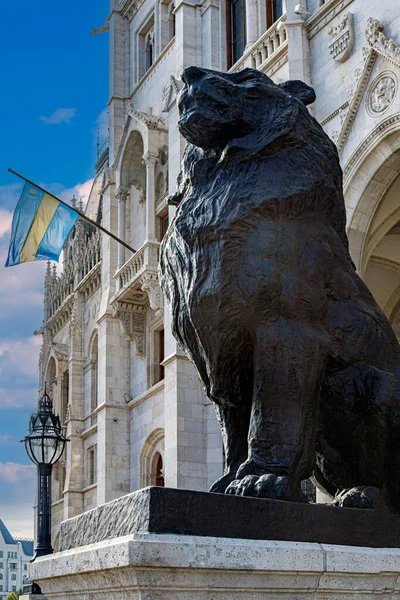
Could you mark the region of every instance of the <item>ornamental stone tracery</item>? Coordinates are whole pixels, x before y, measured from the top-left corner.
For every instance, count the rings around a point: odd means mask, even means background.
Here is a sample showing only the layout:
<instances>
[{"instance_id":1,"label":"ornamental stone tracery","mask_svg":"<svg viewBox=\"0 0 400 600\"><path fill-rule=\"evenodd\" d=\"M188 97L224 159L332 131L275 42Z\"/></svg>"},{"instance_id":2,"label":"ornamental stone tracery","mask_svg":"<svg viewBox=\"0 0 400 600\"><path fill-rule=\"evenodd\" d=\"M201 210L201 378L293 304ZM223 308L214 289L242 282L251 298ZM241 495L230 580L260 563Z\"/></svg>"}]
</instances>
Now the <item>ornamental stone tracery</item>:
<instances>
[{"instance_id":1,"label":"ornamental stone tracery","mask_svg":"<svg viewBox=\"0 0 400 600\"><path fill-rule=\"evenodd\" d=\"M145 337L146 315L146 305L134 304L129 302L117 301L113 306L113 316L119 319L122 334L133 344L135 350L135 354L141 358L145 358Z\"/></svg>"},{"instance_id":2,"label":"ornamental stone tracery","mask_svg":"<svg viewBox=\"0 0 400 600\"><path fill-rule=\"evenodd\" d=\"M383 74L372 84L369 94L369 100L368 105L371 112L377 114L381 113L390 107L396 94L397 87L394 75L388 74Z\"/></svg>"}]
</instances>

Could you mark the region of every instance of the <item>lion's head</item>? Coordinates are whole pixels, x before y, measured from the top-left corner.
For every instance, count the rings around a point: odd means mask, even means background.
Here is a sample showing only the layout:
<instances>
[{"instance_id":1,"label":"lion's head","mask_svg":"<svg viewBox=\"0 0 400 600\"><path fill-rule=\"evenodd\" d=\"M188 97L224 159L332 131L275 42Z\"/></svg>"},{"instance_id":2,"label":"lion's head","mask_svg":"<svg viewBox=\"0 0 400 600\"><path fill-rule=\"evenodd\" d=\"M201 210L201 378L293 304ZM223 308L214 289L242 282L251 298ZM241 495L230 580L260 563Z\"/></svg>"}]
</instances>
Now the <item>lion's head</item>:
<instances>
[{"instance_id":1,"label":"lion's head","mask_svg":"<svg viewBox=\"0 0 400 600\"><path fill-rule=\"evenodd\" d=\"M264 145L293 126L299 109L315 100L314 90L301 81L291 81L277 85L267 76L255 69L245 69L237 73L222 73L198 67L190 67L184 70L181 77L184 85L178 100L180 133L192 144L206 150L221 150L234 140L240 140L250 135L259 137L260 132Z\"/></svg>"}]
</instances>

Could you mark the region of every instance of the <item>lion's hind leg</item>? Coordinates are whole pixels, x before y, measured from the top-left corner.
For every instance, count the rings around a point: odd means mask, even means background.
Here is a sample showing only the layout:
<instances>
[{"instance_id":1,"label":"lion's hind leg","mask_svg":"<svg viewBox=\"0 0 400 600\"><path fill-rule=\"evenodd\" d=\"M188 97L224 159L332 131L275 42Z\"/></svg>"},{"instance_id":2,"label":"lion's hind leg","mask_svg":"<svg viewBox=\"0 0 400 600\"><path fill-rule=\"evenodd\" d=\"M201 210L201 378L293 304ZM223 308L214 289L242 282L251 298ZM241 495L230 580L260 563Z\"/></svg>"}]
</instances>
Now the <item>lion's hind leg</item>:
<instances>
[{"instance_id":1,"label":"lion's hind leg","mask_svg":"<svg viewBox=\"0 0 400 600\"><path fill-rule=\"evenodd\" d=\"M256 334L252 408L249 432L249 450L248 459L239 468L235 479L226 491L230 494L245 495L299 501L306 501L301 491L301 481L310 477L313 471L315 456L316 417L320 385L324 367L325 357L319 337L309 328L291 320L281 318L272 324L258 326Z\"/></svg>"},{"instance_id":2,"label":"lion's hind leg","mask_svg":"<svg viewBox=\"0 0 400 600\"><path fill-rule=\"evenodd\" d=\"M332 489L336 489L334 505L351 508L374 508L383 507L388 496L393 504L400 491L398 482L400 477L400 414L399 379L397 374L392 374L367 365L351 365L344 368L329 370L321 390L320 417L320 426L316 444L317 450L317 468L322 476L316 476L316 481L328 482Z\"/></svg>"}]
</instances>

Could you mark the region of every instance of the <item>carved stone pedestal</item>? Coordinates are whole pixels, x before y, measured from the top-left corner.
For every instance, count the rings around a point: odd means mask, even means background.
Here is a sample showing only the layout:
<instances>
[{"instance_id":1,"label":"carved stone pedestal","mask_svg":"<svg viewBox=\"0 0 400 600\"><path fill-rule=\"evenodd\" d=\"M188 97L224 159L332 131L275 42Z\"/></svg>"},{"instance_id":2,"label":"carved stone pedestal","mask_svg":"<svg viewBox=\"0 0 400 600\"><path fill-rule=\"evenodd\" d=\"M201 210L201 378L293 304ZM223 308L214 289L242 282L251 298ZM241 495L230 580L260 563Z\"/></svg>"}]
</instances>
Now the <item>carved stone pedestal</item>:
<instances>
[{"instance_id":1,"label":"carved stone pedestal","mask_svg":"<svg viewBox=\"0 0 400 600\"><path fill-rule=\"evenodd\" d=\"M400 549L373 549L306 543L263 541L205 537L147 534L133 534L62 552L39 559L31 566L32 575L49 599L60 600L75 598L81 600L278 600L358 600L368 598L392 599L400 597Z\"/></svg>"}]
</instances>

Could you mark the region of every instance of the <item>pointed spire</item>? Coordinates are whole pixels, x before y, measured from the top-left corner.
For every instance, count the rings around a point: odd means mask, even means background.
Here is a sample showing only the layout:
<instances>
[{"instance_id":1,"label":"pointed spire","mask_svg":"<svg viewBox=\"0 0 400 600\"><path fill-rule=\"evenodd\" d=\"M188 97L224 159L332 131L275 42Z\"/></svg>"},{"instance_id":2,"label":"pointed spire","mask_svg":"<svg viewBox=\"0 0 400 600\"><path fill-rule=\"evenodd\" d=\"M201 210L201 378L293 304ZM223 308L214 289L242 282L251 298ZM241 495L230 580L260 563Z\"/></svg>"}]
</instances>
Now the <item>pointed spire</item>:
<instances>
[{"instance_id":1,"label":"pointed spire","mask_svg":"<svg viewBox=\"0 0 400 600\"><path fill-rule=\"evenodd\" d=\"M45 276L45 285L47 285L51 276L51 265L50 261L47 261L47 264Z\"/></svg>"},{"instance_id":2,"label":"pointed spire","mask_svg":"<svg viewBox=\"0 0 400 600\"><path fill-rule=\"evenodd\" d=\"M73 194L73 196L71 200L71 203L74 208L76 207L77 200L75 196L75 194Z\"/></svg>"},{"instance_id":3,"label":"pointed spire","mask_svg":"<svg viewBox=\"0 0 400 600\"><path fill-rule=\"evenodd\" d=\"M84 211L84 205L82 199L81 200L80 198L78 207L81 213L82 212Z\"/></svg>"},{"instance_id":4,"label":"pointed spire","mask_svg":"<svg viewBox=\"0 0 400 600\"><path fill-rule=\"evenodd\" d=\"M53 264L53 279L57 279L57 268L56 264Z\"/></svg>"}]
</instances>

